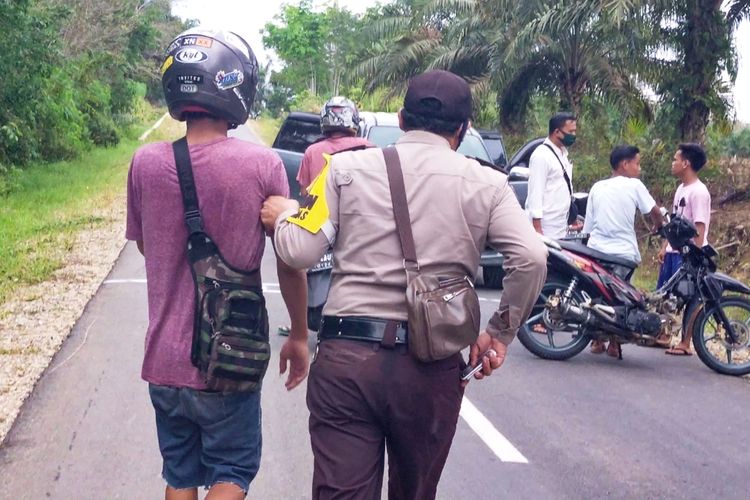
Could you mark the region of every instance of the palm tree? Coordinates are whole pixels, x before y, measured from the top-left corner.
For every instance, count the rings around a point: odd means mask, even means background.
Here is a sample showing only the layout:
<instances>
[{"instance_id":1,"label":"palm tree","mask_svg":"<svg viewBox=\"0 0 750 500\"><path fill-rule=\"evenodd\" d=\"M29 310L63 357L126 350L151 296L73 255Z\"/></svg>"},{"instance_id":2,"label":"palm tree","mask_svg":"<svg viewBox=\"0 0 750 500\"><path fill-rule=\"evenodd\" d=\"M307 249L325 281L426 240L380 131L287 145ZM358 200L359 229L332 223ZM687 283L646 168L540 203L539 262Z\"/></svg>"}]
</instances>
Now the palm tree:
<instances>
[{"instance_id":1,"label":"palm tree","mask_svg":"<svg viewBox=\"0 0 750 500\"><path fill-rule=\"evenodd\" d=\"M659 71L655 72L653 83L662 99L665 114L678 125L679 139L700 142L705 139L705 132L711 116L719 120L725 119L729 108L727 101L723 96L736 76L737 61L732 41L732 33L742 19L750 17L750 0L652 0L640 2L654 20L652 36L654 41L652 50L647 53L653 56L669 52L673 57L656 61L654 65ZM731 81L724 80L723 74L728 74Z\"/></svg>"},{"instance_id":2,"label":"palm tree","mask_svg":"<svg viewBox=\"0 0 750 500\"><path fill-rule=\"evenodd\" d=\"M374 42L371 56L360 65L359 72L369 83L369 87L388 86L395 92L402 91L409 77L427 68L445 68L462 75L482 94L492 89L497 93L502 125L513 128L522 122L533 94L557 95L561 108L579 112L584 95L592 95L614 101L628 114L640 113L647 109L639 85L638 75L633 72L636 57L642 53L644 24L629 0L582 0L574 1L540 0L400 0L391 16L386 15L371 25L369 35Z\"/></svg>"}]
</instances>

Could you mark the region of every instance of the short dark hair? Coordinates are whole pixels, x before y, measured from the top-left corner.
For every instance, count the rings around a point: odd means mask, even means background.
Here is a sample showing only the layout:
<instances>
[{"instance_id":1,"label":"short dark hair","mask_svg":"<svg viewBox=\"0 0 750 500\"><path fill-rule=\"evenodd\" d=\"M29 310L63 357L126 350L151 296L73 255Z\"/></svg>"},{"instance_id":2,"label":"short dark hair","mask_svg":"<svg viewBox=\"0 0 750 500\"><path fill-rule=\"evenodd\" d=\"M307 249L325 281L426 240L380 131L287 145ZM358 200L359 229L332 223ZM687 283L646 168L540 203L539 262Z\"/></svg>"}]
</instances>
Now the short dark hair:
<instances>
[{"instance_id":1,"label":"short dark hair","mask_svg":"<svg viewBox=\"0 0 750 500\"><path fill-rule=\"evenodd\" d=\"M573 113L567 112L559 112L552 116L549 121L549 134L552 134L555 130L560 128L564 126L567 121L577 121L577 117Z\"/></svg>"},{"instance_id":2,"label":"short dark hair","mask_svg":"<svg viewBox=\"0 0 750 500\"><path fill-rule=\"evenodd\" d=\"M469 120L463 121L446 120L422 115L409 112L405 109L401 109L401 114L405 131L416 130L423 130L440 135L452 135Z\"/></svg>"},{"instance_id":3,"label":"short dark hair","mask_svg":"<svg viewBox=\"0 0 750 500\"><path fill-rule=\"evenodd\" d=\"M614 148L613 149L610 155L610 165L613 170L618 168L619 164L623 161L631 160L635 158L640 152L639 148L633 145L623 144L624 145L619 145Z\"/></svg>"},{"instance_id":4,"label":"short dark hair","mask_svg":"<svg viewBox=\"0 0 750 500\"><path fill-rule=\"evenodd\" d=\"M703 168L707 160L707 156L705 151L702 146L696 143L683 143L678 146L678 149L682 155L689 163L692 169L697 172Z\"/></svg>"}]
</instances>

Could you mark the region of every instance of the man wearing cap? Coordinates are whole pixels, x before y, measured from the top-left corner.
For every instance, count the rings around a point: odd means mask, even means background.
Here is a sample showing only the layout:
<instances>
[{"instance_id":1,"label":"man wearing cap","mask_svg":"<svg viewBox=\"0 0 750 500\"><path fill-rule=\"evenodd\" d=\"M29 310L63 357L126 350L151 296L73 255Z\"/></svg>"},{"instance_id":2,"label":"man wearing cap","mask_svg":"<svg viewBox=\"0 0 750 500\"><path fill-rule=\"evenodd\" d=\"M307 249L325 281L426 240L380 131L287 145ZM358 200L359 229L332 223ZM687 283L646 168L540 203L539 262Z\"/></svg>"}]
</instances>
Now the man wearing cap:
<instances>
[{"instance_id":1,"label":"man wearing cap","mask_svg":"<svg viewBox=\"0 0 750 500\"><path fill-rule=\"evenodd\" d=\"M319 349L310 371L307 402L311 414L309 423L314 457L313 499L370 499L381 497L385 445L389 456L389 498L433 499L456 428L463 392L460 373L465 364L460 353L430 364L419 361L408 352L408 332L404 258L396 229L383 150L371 149L334 155L320 177L325 189L311 188L312 198L298 211L296 202L279 197L268 198L262 210L264 225L273 230L277 252L291 267L304 268L314 265L331 245L335 255L333 278L319 338ZM480 380L502 365L507 348L535 302L546 275L546 248L521 209L505 176L455 152L467 131L472 113L471 89L460 76L434 69L411 79L398 120L405 133L394 145L400 159L418 263L422 272L461 274L473 278L486 243L504 253L506 272L501 304L469 352L472 366L484 352L483 370L474 376ZM325 215L317 230L298 221L318 217Z\"/></svg>"}]
</instances>

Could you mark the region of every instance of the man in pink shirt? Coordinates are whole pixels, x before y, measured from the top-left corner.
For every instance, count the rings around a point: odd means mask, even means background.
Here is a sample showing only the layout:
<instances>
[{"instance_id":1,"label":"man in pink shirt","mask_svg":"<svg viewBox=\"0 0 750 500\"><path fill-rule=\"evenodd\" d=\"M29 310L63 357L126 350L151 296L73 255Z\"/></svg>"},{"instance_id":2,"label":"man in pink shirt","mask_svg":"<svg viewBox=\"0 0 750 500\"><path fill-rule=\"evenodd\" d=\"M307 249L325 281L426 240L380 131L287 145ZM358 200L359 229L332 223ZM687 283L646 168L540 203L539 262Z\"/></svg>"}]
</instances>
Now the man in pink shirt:
<instances>
[{"instance_id":1,"label":"man in pink shirt","mask_svg":"<svg viewBox=\"0 0 750 500\"><path fill-rule=\"evenodd\" d=\"M706 153L700 145L692 143L679 144L678 149L673 158L671 169L673 175L682 181L676 192L670 212L684 217L695 224L698 234L694 241L699 247L708 246L708 233L710 224L711 204L711 197L707 188L698 177L698 173L703 167L707 160ZM665 240L659 255L659 260L661 264L657 287L661 287L679 270L682 260L678 250L672 249ZM674 347L665 351L668 355L692 355L689 332L683 327L681 342ZM693 311L686 310L684 316L689 319Z\"/></svg>"},{"instance_id":2,"label":"man in pink shirt","mask_svg":"<svg viewBox=\"0 0 750 500\"><path fill-rule=\"evenodd\" d=\"M325 138L309 146L305 152L296 178L301 188L303 195L307 193L307 189L321 172L325 164L325 155L331 155L342 151L373 146L370 142L365 139L356 136L359 129L359 115L356 105L350 100L344 97L337 96L330 99L321 110L321 130Z\"/></svg>"},{"instance_id":3,"label":"man in pink shirt","mask_svg":"<svg viewBox=\"0 0 750 500\"><path fill-rule=\"evenodd\" d=\"M222 392L207 390L206 377L191 361L196 297L195 285L187 253L187 236L183 202L172 144L165 142L144 145L134 155L128 177L127 239L134 241L145 258L148 299L148 326L141 377L149 383L149 392L156 416L156 429L162 458L167 500L196 499L199 486L210 488L207 499L243 499L259 467L261 448L260 391ZM226 136L228 130L245 122L255 96L258 64L247 42L232 33L197 29L180 34L170 45L162 70L162 83L171 116L187 123L187 141L203 227L232 267L249 271L259 269L265 246L265 233L259 216L263 201L270 195L288 196L288 183L280 157L270 149ZM279 285L291 318L291 335L280 351L282 373L291 365L286 387L291 390L305 379L308 368L305 275L277 260Z\"/></svg>"}]
</instances>

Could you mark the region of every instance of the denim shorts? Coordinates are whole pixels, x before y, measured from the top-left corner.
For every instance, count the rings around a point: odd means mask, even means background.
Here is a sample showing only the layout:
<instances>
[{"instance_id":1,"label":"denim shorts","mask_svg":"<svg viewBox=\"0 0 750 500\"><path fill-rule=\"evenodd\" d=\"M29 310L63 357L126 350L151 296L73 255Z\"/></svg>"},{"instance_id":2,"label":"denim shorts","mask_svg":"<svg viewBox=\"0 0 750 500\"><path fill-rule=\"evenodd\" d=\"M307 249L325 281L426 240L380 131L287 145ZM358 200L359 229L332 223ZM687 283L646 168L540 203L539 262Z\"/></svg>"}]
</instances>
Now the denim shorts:
<instances>
[{"instance_id":1,"label":"denim shorts","mask_svg":"<svg viewBox=\"0 0 750 500\"><path fill-rule=\"evenodd\" d=\"M249 485L259 470L262 443L261 426L260 391L228 393L208 392L191 389L149 384L149 392L155 411L158 440L163 462L162 475L169 486L176 489L183 489L203 486L210 487L217 483L231 483L237 485L247 492Z\"/></svg>"}]
</instances>

